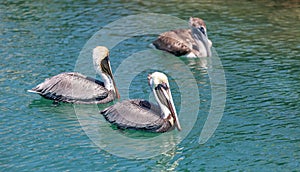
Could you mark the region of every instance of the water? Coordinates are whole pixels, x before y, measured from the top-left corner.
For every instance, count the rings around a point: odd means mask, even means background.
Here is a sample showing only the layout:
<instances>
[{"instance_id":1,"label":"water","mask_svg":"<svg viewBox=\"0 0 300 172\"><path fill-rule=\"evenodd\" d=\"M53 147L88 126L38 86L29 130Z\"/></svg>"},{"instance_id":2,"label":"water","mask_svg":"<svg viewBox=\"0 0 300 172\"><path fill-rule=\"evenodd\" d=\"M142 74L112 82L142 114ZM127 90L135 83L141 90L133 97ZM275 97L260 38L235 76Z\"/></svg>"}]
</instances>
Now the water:
<instances>
[{"instance_id":1,"label":"water","mask_svg":"<svg viewBox=\"0 0 300 172\"><path fill-rule=\"evenodd\" d=\"M300 117L299 113L300 61L299 51L300 45L299 2L290 0L285 2L271 1L212 1L192 1L163 3L157 2L126 1L106 2L92 0L83 2L39 1L6 1L0 3L0 56L2 60L0 70L0 109L0 135L0 166L1 171L121 171L213 171L298 171L300 164ZM199 113L190 133L178 144L166 153L146 159L130 159L119 157L101 149L87 136L79 122L72 105L66 104L55 106L52 102L26 92L29 89L49 77L65 71L73 71L81 49L92 35L106 25L125 16L152 12L168 14L186 20L190 16L198 16L204 18L207 23L209 36L222 62L226 76L227 92L226 105L222 119L213 136L204 144L197 143L209 111L211 102L211 85L207 71L192 60L178 58L189 67L197 82L200 99ZM155 39L155 34L131 38L122 42L111 50L111 63L114 71L131 54L148 49L148 43ZM148 70L138 75L131 83L129 98L147 98L150 92L145 79ZM171 81L176 106L180 106L178 85ZM103 123L109 138L110 124ZM103 120L99 114L91 114L95 119ZM135 133L126 133L131 137ZM87 106L86 111L93 107Z\"/></svg>"}]
</instances>

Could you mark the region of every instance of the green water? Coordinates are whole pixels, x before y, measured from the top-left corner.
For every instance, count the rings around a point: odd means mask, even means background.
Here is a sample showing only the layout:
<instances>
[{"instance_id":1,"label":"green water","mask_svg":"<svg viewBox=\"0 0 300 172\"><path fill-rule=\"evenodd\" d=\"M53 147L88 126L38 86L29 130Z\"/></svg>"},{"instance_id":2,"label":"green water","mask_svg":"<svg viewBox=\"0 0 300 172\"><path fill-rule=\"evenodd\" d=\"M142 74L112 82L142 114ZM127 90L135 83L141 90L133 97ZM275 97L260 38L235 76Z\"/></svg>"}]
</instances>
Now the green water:
<instances>
[{"instance_id":1,"label":"green water","mask_svg":"<svg viewBox=\"0 0 300 172\"><path fill-rule=\"evenodd\" d=\"M169 171L300 171L300 108L299 104L300 98L300 23L300 5L298 1L175 1L163 2L138 1L128 2L124 1L104 2L103 1L0 1L0 86L0 171ZM212 137L204 144L198 144L199 137L209 112L212 98L210 79L206 68L201 67L194 60L179 58L190 70L196 79L200 100L199 110L196 120L187 136L165 153L144 159L130 159L118 156L99 147L87 134L77 117L73 106L69 104L54 105L49 101L25 91L49 77L65 71L74 71L81 50L90 37L108 24L126 16L147 13L162 13L186 20L191 16L197 16L205 19L209 36L224 68L227 88L226 105L222 119ZM111 51L111 64L114 72L126 58L134 53L149 49L148 44L155 39L156 35L145 35L130 38L116 45ZM150 92L145 79L146 74L153 70L147 70L135 77L130 85L129 98L148 98ZM109 134L118 131L104 122L99 125L95 122L95 129L106 134L106 140L115 139ZM171 79L174 101L178 110L182 109L180 103L182 99L176 83ZM83 106L84 112L96 121L103 121L101 115L92 111L94 107ZM156 136L132 132L120 133L129 138L144 138ZM119 143L116 149L126 149L126 146ZM191 96L189 102L194 102L195 97ZM106 106L101 104L100 110ZM176 131L171 134L177 136Z\"/></svg>"}]
</instances>

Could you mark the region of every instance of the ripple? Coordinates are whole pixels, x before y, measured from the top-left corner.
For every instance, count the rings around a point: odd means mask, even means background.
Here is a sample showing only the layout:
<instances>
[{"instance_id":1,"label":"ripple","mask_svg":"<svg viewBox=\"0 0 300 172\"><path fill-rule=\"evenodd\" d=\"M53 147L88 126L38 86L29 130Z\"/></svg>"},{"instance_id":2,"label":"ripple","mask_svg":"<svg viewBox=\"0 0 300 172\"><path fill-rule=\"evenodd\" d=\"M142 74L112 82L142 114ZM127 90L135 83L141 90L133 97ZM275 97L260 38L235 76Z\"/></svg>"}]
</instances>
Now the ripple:
<instances>
[{"instance_id":1,"label":"ripple","mask_svg":"<svg viewBox=\"0 0 300 172\"><path fill-rule=\"evenodd\" d=\"M71 171L85 169L96 171L217 171L223 170L232 171L279 171L291 171L298 169L300 156L299 140L300 120L298 103L300 99L299 40L299 15L299 5L293 1L280 2L270 1L247 1L243 2L231 1L202 1L190 0L180 3L173 1L166 3L145 1L133 2L102 2L93 0L72 2L53 1L49 2L23 1L9 1L0 2L0 56L3 62L0 66L0 119L0 133L1 137L0 158L2 169L8 171ZM109 23L126 15L153 12L170 14L186 20L190 16L198 16L204 18L207 24L209 36L222 61L224 67L227 85L226 108L221 122L213 136L205 145L199 145L197 141L210 109L211 97L211 85L206 68L202 66L201 60L180 58L189 68L196 79L199 88L200 104L199 114L191 132L180 144L164 154L145 160L130 160L118 157L99 149L84 133L78 121L72 105L64 104L55 106L49 101L25 91L49 77L62 72L73 70L80 50L87 40L97 31ZM117 68L125 58L134 53L148 48L149 42L155 39L156 35L148 35L129 39L122 42L112 50L111 56L113 71ZM145 77L143 73L135 78L130 87L132 97L147 97L149 92L148 86L141 84ZM179 92L175 89L176 105L181 101ZM94 120L104 120L100 114L92 114ZM88 113L89 106L83 107ZM170 82L176 88L176 83Z\"/></svg>"}]
</instances>

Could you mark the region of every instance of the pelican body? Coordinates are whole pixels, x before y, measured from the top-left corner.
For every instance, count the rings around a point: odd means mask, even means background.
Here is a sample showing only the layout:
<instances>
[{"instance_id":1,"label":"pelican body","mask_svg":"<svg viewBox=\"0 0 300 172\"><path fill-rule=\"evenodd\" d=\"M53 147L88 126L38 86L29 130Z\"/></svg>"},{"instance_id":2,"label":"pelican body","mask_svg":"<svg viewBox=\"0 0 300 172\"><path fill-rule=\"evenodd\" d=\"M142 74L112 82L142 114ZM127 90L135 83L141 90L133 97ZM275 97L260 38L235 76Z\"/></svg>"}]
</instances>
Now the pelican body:
<instances>
[{"instance_id":1,"label":"pelican body","mask_svg":"<svg viewBox=\"0 0 300 172\"><path fill-rule=\"evenodd\" d=\"M211 55L211 51L212 43L208 38L205 22L201 19L199 18L195 18L191 17L189 21L189 23L190 29L180 29L168 31L163 33L152 43L155 47L156 48L160 50L166 51L177 56L198 57L210 57Z\"/></svg>"},{"instance_id":2,"label":"pelican body","mask_svg":"<svg viewBox=\"0 0 300 172\"><path fill-rule=\"evenodd\" d=\"M45 79L45 81L28 91L31 92L36 93L47 99L54 100L54 102L60 102L82 104L98 104L107 103L114 100L115 98L119 98L119 94L112 74L109 59L109 51L106 47L98 46L93 49L93 63L96 70L101 76L104 82L98 80L81 74L76 72L68 72L59 74L50 78Z\"/></svg>"},{"instance_id":3,"label":"pelican body","mask_svg":"<svg viewBox=\"0 0 300 172\"><path fill-rule=\"evenodd\" d=\"M115 125L121 129L131 129L140 130L159 133L166 132L172 130L176 127L180 132L181 128L179 121L173 101L172 96L167 77L165 74L158 72L154 72L148 76L148 82L155 96L155 98L158 104L152 103L146 100L140 99L124 100L126 101L119 102L101 111L101 113L107 121Z\"/></svg>"}]
</instances>

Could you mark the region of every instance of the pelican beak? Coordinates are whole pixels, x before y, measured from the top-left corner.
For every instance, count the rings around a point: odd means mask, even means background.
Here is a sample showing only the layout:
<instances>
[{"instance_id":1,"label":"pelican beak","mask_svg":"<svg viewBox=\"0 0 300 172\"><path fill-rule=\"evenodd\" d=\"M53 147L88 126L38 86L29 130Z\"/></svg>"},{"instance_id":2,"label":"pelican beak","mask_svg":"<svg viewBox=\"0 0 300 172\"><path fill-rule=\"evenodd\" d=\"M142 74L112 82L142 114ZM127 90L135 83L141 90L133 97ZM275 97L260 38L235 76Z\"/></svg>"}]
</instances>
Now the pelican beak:
<instances>
[{"instance_id":1,"label":"pelican beak","mask_svg":"<svg viewBox=\"0 0 300 172\"><path fill-rule=\"evenodd\" d=\"M198 45L198 51L200 51L203 53L196 55L200 57L204 56L205 57L210 57L211 55L211 49L212 43L208 38L206 27L206 26L205 22L201 19L200 18L196 18L190 17L189 21L189 25L191 29L193 37L194 37L196 42ZM204 53L205 50L206 52L206 54L202 54Z\"/></svg>"},{"instance_id":2,"label":"pelican beak","mask_svg":"<svg viewBox=\"0 0 300 172\"><path fill-rule=\"evenodd\" d=\"M101 61L101 69L103 72L104 73L110 77L113 83L114 88L116 96L116 98L118 98L119 100L120 96L118 90L116 86L116 84L113 76L111 67L109 59L109 53L107 53L105 57L105 59L104 57Z\"/></svg>"},{"instance_id":3,"label":"pelican beak","mask_svg":"<svg viewBox=\"0 0 300 172\"><path fill-rule=\"evenodd\" d=\"M192 33L196 39L197 42L199 43L203 43L204 46L206 50L208 58L209 57L211 56L211 50L210 48L212 43L211 42L208 38L206 30L207 29L203 26L201 26L197 28L195 27L190 28L192 29ZM201 42L198 42L199 41Z\"/></svg>"},{"instance_id":4,"label":"pelican beak","mask_svg":"<svg viewBox=\"0 0 300 172\"><path fill-rule=\"evenodd\" d=\"M171 91L166 83L161 83L163 84L158 84L154 89L154 93L163 105L168 108L170 114L167 115L169 116L165 116L165 118L169 118L170 115L173 119L175 123L175 127L179 130L177 131L181 131L181 128L177 114L174 104L172 96Z\"/></svg>"}]
</instances>

